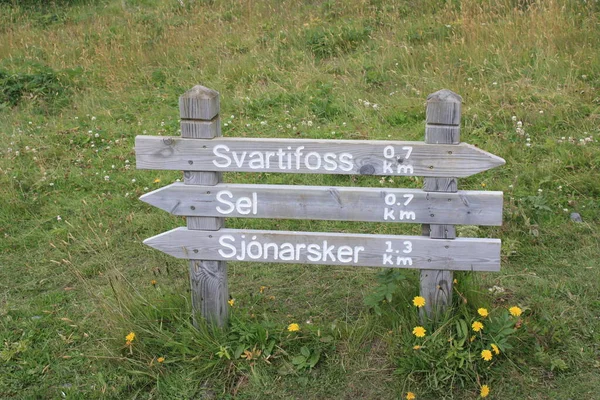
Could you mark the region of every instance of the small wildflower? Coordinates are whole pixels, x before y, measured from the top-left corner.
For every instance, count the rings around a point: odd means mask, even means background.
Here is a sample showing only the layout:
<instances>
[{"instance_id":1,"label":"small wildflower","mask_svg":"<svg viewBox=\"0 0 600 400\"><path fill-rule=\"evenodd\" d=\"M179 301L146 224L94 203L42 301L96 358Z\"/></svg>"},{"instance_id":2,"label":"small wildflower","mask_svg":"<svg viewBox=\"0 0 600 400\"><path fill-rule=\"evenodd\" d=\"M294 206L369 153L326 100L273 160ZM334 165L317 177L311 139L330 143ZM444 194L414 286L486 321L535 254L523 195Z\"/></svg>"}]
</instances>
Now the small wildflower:
<instances>
[{"instance_id":1,"label":"small wildflower","mask_svg":"<svg viewBox=\"0 0 600 400\"><path fill-rule=\"evenodd\" d=\"M422 347L419 345L415 345L414 347L413 345L413 350L420 350Z\"/></svg>"},{"instance_id":2,"label":"small wildflower","mask_svg":"<svg viewBox=\"0 0 600 400\"><path fill-rule=\"evenodd\" d=\"M509 311L512 316L519 317L522 313L522 309L517 306L512 306L514 307L509 308Z\"/></svg>"},{"instance_id":3,"label":"small wildflower","mask_svg":"<svg viewBox=\"0 0 600 400\"><path fill-rule=\"evenodd\" d=\"M300 328L298 324L296 323L292 323L288 325L287 330L290 332L295 332L300 330Z\"/></svg>"},{"instance_id":4,"label":"small wildflower","mask_svg":"<svg viewBox=\"0 0 600 400\"><path fill-rule=\"evenodd\" d=\"M135 338L136 336L134 332L130 332L125 338L127 342L131 343Z\"/></svg>"},{"instance_id":5,"label":"small wildflower","mask_svg":"<svg viewBox=\"0 0 600 400\"><path fill-rule=\"evenodd\" d=\"M488 385L482 385L481 388L480 393L480 397L483 398L487 397L489 395L490 391L490 389Z\"/></svg>"},{"instance_id":6,"label":"small wildflower","mask_svg":"<svg viewBox=\"0 0 600 400\"><path fill-rule=\"evenodd\" d=\"M420 308L421 307L425 306L426 301L424 297L420 296L417 296L413 298L413 305Z\"/></svg>"},{"instance_id":7,"label":"small wildflower","mask_svg":"<svg viewBox=\"0 0 600 400\"><path fill-rule=\"evenodd\" d=\"M157 362L159 363L163 363L165 359L164 357L158 357Z\"/></svg>"},{"instance_id":8,"label":"small wildflower","mask_svg":"<svg viewBox=\"0 0 600 400\"><path fill-rule=\"evenodd\" d=\"M228 299L228 304L232 307L233 307L235 303L235 299L230 299L229 301Z\"/></svg>"},{"instance_id":9,"label":"small wildflower","mask_svg":"<svg viewBox=\"0 0 600 400\"><path fill-rule=\"evenodd\" d=\"M56 217L57 221L61 221L62 219L60 215L59 215Z\"/></svg>"},{"instance_id":10,"label":"small wildflower","mask_svg":"<svg viewBox=\"0 0 600 400\"><path fill-rule=\"evenodd\" d=\"M486 183L481 183L482 188L483 187L486 187Z\"/></svg>"},{"instance_id":11,"label":"small wildflower","mask_svg":"<svg viewBox=\"0 0 600 400\"><path fill-rule=\"evenodd\" d=\"M475 321L474 323L473 321L472 327L473 331L478 332L484 328L484 325L479 321Z\"/></svg>"},{"instance_id":12,"label":"small wildflower","mask_svg":"<svg viewBox=\"0 0 600 400\"><path fill-rule=\"evenodd\" d=\"M495 354L498 355L500 354L500 351L497 345L495 344L491 344L492 349Z\"/></svg>"},{"instance_id":13,"label":"small wildflower","mask_svg":"<svg viewBox=\"0 0 600 400\"><path fill-rule=\"evenodd\" d=\"M489 315L488 310L484 308L479 308L477 311L480 316L485 318L486 317Z\"/></svg>"},{"instance_id":14,"label":"small wildflower","mask_svg":"<svg viewBox=\"0 0 600 400\"><path fill-rule=\"evenodd\" d=\"M160 183L161 179L160 181L160 178L157 178L152 182L156 183Z\"/></svg>"},{"instance_id":15,"label":"small wildflower","mask_svg":"<svg viewBox=\"0 0 600 400\"><path fill-rule=\"evenodd\" d=\"M267 287L265 286L261 286L259 289L259 293L263 294L266 288L267 290Z\"/></svg>"},{"instance_id":16,"label":"small wildflower","mask_svg":"<svg viewBox=\"0 0 600 400\"><path fill-rule=\"evenodd\" d=\"M107 174L105 177L104 175L104 180L107 181L111 180L110 179L110 178Z\"/></svg>"},{"instance_id":17,"label":"small wildflower","mask_svg":"<svg viewBox=\"0 0 600 400\"><path fill-rule=\"evenodd\" d=\"M454 284L458 284L458 280L456 279L454 279L453 282Z\"/></svg>"},{"instance_id":18,"label":"small wildflower","mask_svg":"<svg viewBox=\"0 0 600 400\"><path fill-rule=\"evenodd\" d=\"M489 361L492 360L493 356L491 351L486 349L481 352L481 356L485 361Z\"/></svg>"},{"instance_id":19,"label":"small wildflower","mask_svg":"<svg viewBox=\"0 0 600 400\"><path fill-rule=\"evenodd\" d=\"M416 399L416 395L412 392L407 392L406 396L406 400L414 400Z\"/></svg>"},{"instance_id":20,"label":"small wildflower","mask_svg":"<svg viewBox=\"0 0 600 400\"><path fill-rule=\"evenodd\" d=\"M150 282L152 286L156 286L157 282L157 281L153 279L154 280L150 280L152 281Z\"/></svg>"},{"instance_id":21,"label":"small wildflower","mask_svg":"<svg viewBox=\"0 0 600 400\"><path fill-rule=\"evenodd\" d=\"M473 342L476 338L476 336L471 336L469 340L471 341L469 342Z\"/></svg>"},{"instance_id":22,"label":"small wildflower","mask_svg":"<svg viewBox=\"0 0 600 400\"><path fill-rule=\"evenodd\" d=\"M426 335L426 330L425 328L421 326L418 326L414 328L412 332L416 337L425 337Z\"/></svg>"}]
</instances>

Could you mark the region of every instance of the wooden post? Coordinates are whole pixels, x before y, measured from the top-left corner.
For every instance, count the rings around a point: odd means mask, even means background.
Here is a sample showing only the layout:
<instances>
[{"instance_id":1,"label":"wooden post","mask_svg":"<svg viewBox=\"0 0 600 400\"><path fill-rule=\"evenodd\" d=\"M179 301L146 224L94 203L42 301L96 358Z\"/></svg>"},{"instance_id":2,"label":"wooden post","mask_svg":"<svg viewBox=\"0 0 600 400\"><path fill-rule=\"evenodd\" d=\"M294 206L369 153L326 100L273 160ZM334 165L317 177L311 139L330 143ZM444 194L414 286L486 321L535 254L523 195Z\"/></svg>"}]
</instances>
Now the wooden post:
<instances>
[{"instance_id":1,"label":"wooden post","mask_svg":"<svg viewBox=\"0 0 600 400\"><path fill-rule=\"evenodd\" d=\"M227 263L223 261L201 260L189 260L192 305L194 326L198 323L197 316L198 312L210 323L220 327L226 325L228 318L228 302ZM219 114L220 108L219 93L211 89L197 85L182 95L179 99L181 126L181 134L183 138L209 139L221 136L221 131ZM204 185L213 186L220 182L222 177L220 172L202 172L184 171L184 181L186 185ZM192 230L218 231L224 224L224 218L214 217L187 217L187 228ZM192 159L188 163L193 164Z\"/></svg>"},{"instance_id":2,"label":"wooden post","mask_svg":"<svg viewBox=\"0 0 600 400\"><path fill-rule=\"evenodd\" d=\"M428 96L427 100L426 117L425 142L429 144L460 144L460 123L462 98L457 94L447 89L443 89ZM426 304L421 313L422 320L425 315L434 318L450 304L452 299L453 275L452 271L444 270L420 270L420 295L426 299ZM430 192L457 192L457 178L424 178L424 190ZM454 239L456 234L454 225L425 225L423 227L423 235L429 236L434 239Z\"/></svg>"}]
</instances>

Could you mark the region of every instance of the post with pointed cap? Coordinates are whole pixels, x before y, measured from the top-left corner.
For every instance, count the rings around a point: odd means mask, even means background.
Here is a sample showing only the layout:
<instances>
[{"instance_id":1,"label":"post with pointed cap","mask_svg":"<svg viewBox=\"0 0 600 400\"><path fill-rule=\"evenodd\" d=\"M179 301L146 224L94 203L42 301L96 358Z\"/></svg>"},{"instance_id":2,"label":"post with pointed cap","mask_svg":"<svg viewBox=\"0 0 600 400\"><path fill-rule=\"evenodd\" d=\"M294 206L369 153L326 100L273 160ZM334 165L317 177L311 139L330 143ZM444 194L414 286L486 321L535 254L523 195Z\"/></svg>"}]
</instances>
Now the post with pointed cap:
<instances>
[{"instance_id":1,"label":"post with pointed cap","mask_svg":"<svg viewBox=\"0 0 600 400\"><path fill-rule=\"evenodd\" d=\"M198 314L205 318L208 322L220 327L226 325L228 318L228 302L227 263L223 261L203 260L189 260L192 307L194 325L198 325ZM219 92L202 86L197 85L183 94L179 99L182 137L186 138L209 139L221 136L221 131L219 115L220 109ZM215 185L222 181L221 172L204 172L184 171L184 182L188 185ZM206 217L187 217L187 228L193 230L199 230L218 231L224 224L224 218Z\"/></svg>"},{"instance_id":2,"label":"post with pointed cap","mask_svg":"<svg viewBox=\"0 0 600 400\"><path fill-rule=\"evenodd\" d=\"M461 96L447 89L443 89L428 96L427 100L425 138L425 142L429 144L460 144ZM426 303L421 312L421 318L427 317L434 318L442 313L451 302L453 286L453 272L446 270L420 270L420 295L425 298ZM457 192L457 178L424 178L424 190L430 192ZM423 235L429 236L433 239L454 239L456 234L454 225L431 225L425 224L423 228Z\"/></svg>"}]
</instances>

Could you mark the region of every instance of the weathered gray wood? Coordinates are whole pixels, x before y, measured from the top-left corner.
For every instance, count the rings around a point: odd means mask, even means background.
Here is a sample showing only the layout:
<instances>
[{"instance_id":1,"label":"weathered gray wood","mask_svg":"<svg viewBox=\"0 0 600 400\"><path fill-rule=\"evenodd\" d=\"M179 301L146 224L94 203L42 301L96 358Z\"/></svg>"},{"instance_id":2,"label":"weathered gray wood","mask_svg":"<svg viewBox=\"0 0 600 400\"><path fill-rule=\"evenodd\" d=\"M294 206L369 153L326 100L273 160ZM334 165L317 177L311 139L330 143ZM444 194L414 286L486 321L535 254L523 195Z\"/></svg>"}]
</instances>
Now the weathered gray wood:
<instances>
[{"instance_id":1,"label":"weathered gray wood","mask_svg":"<svg viewBox=\"0 0 600 400\"><path fill-rule=\"evenodd\" d=\"M197 324L198 317L196 316L197 312L209 322L218 326L224 326L228 318L228 299L227 263L223 261L190 260L189 264L190 268L190 281L192 294L192 307L194 314L194 323Z\"/></svg>"},{"instance_id":2,"label":"weathered gray wood","mask_svg":"<svg viewBox=\"0 0 600 400\"><path fill-rule=\"evenodd\" d=\"M215 325L221 327L227 323L228 315L228 303L227 266L226 262L190 259L189 265L190 271L190 280L194 325L198 322L197 314L200 313L206 320ZM197 85L179 98L181 125L181 134L183 138L200 139L209 139L221 136L219 112L219 93L211 89ZM184 173L184 185L215 185L222 181L222 172L186 171ZM224 218L197 216L188 216L186 220L188 229L214 231L221 229L224 225Z\"/></svg>"},{"instance_id":3,"label":"weathered gray wood","mask_svg":"<svg viewBox=\"0 0 600 400\"><path fill-rule=\"evenodd\" d=\"M444 89L429 95L427 101L425 139L427 144L451 144L455 147L459 147L460 139L460 122L462 98L454 92ZM421 311L421 319L426 315L435 318L445 310L452 301L453 273L447 269L420 272L420 294L426 301L425 306ZM424 190L430 192L454 192L458 190L456 176L449 176L437 175L440 177L424 178ZM454 239L456 235L455 227L450 224L442 224L444 221L436 221L436 224L430 224L424 231L428 231L430 239Z\"/></svg>"},{"instance_id":4,"label":"weathered gray wood","mask_svg":"<svg viewBox=\"0 0 600 400\"><path fill-rule=\"evenodd\" d=\"M297 139L237 138L193 139L167 138L152 136L136 136L136 164L138 169L147 169L203 171L267 172L405 176L451 177L465 177L505 164L503 159L470 145L463 143L458 145L428 144L421 142L329 140Z\"/></svg>"},{"instance_id":5,"label":"weathered gray wood","mask_svg":"<svg viewBox=\"0 0 600 400\"><path fill-rule=\"evenodd\" d=\"M215 186L189 186L178 182L143 195L140 200L176 215L189 216L288 219L338 220L403 223L432 223L478 225L494 226L502 224L502 212L503 196L502 192L485 191L462 191L455 193L429 193L418 189L343 187L278 185L219 184Z\"/></svg>"},{"instance_id":6,"label":"weathered gray wood","mask_svg":"<svg viewBox=\"0 0 600 400\"><path fill-rule=\"evenodd\" d=\"M268 262L306 264L337 265L446 270L481 271L498 271L500 264L500 239L460 238L451 240L433 239L420 236L405 236L304 232L222 229L214 232L177 228L145 240L144 244L179 258L210 260Z\"/></svg>"},{"instance_id":7,"label":"weathered gray wood","mask_svg":"<svg viewBox=\"0 0 600 400\"><path fill-rule=\"evenodd\" d=\"M222 172L206 172L188 171L184 171L184 183L190 185L204 185L213 186L217 184L222 181Z\"/></svg>"},{"instance_id":8,"label":"weathered gray wood","mask_svg":"<svg viewBox=\"0 0 600 400\"><path fill-rule=\"evenodd\" d=\"M180 127L181 125L181 136L185 138L209 138L218 137L222 136L221 131L220 118L217 116L210 121L196 120L181 120Z\"/></svg>"},{"instance_id":9,"label":"weathered gray wood","mask_svg":"<svg viewBox=\"0 0 600 400\"><path fill-rule=\"evenodd\" d=\"M181 119L202 120L209 121L219 114L220 104L219 93L216 91L197 84L196 86L184 93L179 99L180 117Z\"/></svg>"}]
</instances>

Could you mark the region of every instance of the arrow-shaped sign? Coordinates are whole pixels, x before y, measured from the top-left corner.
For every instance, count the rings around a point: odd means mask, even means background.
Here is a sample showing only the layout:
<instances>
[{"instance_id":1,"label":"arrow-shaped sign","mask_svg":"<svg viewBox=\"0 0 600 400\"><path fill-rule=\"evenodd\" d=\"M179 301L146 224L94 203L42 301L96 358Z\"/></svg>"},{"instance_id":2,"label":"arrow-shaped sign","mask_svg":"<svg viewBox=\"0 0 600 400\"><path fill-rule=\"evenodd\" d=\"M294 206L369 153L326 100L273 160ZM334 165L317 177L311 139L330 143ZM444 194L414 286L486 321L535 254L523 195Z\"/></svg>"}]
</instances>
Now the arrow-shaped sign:
<instances>
[{"instance_id":1,"label":"arrow-shaped sign","mask_svg":"<svg viewBox=\"0 0 600 400\"><path fill-rule=\"evenodd\" d=\"M189 139L174 137L146 136L136 136L136 156L137 168L145 169L200 171L264 172L407 176L444 177L466 177L505 164L503 159L466 143L455 145L427 144L420 142L396 141L372 141L292 139L228 138L200 139Z\"/></svg>"},{"instance_id":2,"label":"arrow-shaped sign","mask_svg":"<svg viewBox=\"0 0 600 400\"><path fill-rule=\"evenodd\" d=\"M500 249L501 243L499 239L474 239L460 238L451 240L412 236L352 234L248 230L222 229L218 231L189 230L185 228L178 228L144 240L145 244L178 258L187 259L266 262L306 264L341 265L446 270L481 271L498 271L500 267Z\"/></svg>"},{"instance_id":3,"label":"arrow-shaped sign","mask_svg":"<svg viewBox=\"0 0 600 400\"><path fill-rule=\"evenodd\" d=\"M454 193L428 192L418 189L344 187L276 185L219 184L215 186L187 185L180 183L175 183L143 195L140 200L176 215L188 216L330 220L437 224L502 225L503 192L483 191L461 191Z\"/></svg>"}]
</instances>

